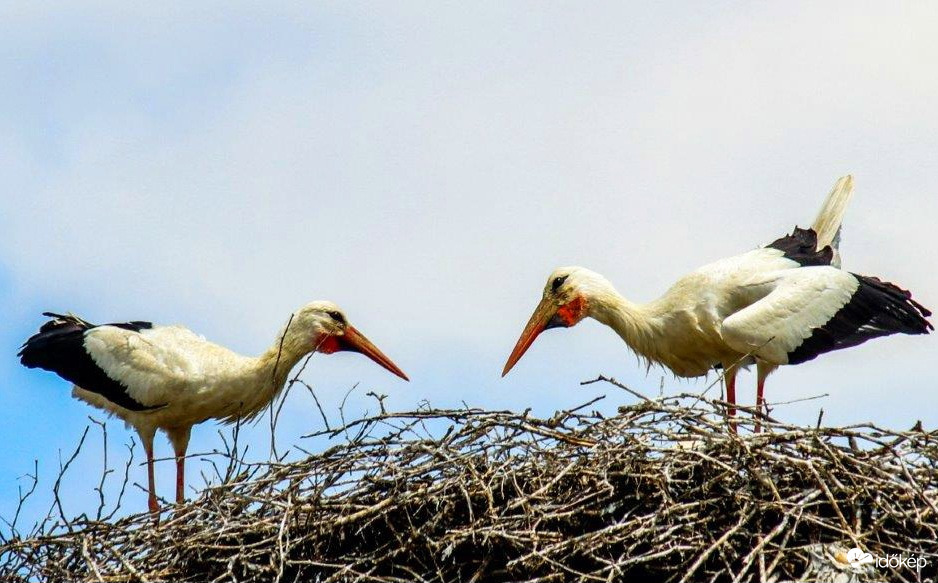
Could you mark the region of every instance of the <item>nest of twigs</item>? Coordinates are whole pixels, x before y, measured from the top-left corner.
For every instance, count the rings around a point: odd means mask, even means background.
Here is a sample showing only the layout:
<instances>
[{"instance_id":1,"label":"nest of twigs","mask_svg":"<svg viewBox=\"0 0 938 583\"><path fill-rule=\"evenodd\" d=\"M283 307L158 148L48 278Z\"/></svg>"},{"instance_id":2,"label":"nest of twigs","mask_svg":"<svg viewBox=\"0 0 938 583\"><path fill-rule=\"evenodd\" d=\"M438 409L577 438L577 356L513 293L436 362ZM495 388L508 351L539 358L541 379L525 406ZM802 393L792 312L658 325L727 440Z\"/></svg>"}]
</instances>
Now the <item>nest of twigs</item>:
<instances>
[{"instance_id":1,"label":"nest of twigs","mask_svg":"<svg viewBox=\"0 0 938 583\"><path fill-rule=\"evenodd\" d=\"M331 429L336 446L295 463L247 464L233 456L223 483L207 488L195 501L165 510L158 526L145 513L117 521L77 520L55 531L0 545L1 580L292 581L634 581L935 580L938 558L938 432L885 430L871 425L838 428L789 426L766 418L764 433L752 435L751 415L741 415L738 434L728 430L722 401L682 396L641 400L610 419L588 409L590 404L542 420L524 413L467 409L385 413ZM843 552L857 546L877 557L896 555L909 559L899 567L851 564Z\"/></svg>"}]
</instances>

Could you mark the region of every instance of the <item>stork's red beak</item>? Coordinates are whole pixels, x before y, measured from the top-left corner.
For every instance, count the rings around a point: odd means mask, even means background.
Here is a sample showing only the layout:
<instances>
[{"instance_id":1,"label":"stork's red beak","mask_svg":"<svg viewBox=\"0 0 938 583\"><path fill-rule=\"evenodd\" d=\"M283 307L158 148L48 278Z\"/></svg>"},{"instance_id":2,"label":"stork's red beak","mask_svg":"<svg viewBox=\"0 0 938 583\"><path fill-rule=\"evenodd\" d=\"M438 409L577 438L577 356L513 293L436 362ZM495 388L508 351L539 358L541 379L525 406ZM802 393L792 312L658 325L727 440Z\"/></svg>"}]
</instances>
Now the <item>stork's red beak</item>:
<instances>
[{"instance_id":1,"label":"stork's red beak","mask_svg":"<svg viewBox=\"0 0 938 583\"><path fill-rule=\"evenodd\" d=\"M328 354L340 351L349 351L361 353L395 375L409 382L409 377L398 367L370 341L356 329L350 325L345 328L344 334L329 336L319 344L318 351Z\"/></svg>"},{"instance_id":2,"label":"stork's red beak","mask_svg":"<svg viewBox=\"0 0 938 583\"><path fill-rule=\"evenodd\" d=\"M542 332L546 329L565 325L558 316L558 306L549 298L545 297L536 308L520 336L504 367L502 375L504 377L520 359L538 336Z\"/></svg>"}]
</instances>

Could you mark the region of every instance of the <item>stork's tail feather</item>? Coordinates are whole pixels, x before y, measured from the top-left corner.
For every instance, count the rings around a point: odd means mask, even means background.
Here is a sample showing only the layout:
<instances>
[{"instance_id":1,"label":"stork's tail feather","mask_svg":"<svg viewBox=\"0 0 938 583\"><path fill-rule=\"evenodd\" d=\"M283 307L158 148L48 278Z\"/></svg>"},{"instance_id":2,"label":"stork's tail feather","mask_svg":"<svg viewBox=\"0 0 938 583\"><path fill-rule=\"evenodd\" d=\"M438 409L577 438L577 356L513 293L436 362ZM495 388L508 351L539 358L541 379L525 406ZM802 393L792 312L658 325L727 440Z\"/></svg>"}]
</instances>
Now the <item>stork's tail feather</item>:
<instances>
[{"instance_id":1,"label":"stork's tail feather","mask_svg":"<svg viewBox=\"0 0 938 583\"><path fill-rule=\"evenodd\" d=\"M812 230L817 234L817 250L829 246L834 250L832 265L840 267L840 255L838 250L840 241L841 227L846 208L853 195L853 179L851 175L847 175L840 178L835 184L820 210L812 226Z\"/></svg>"},{"instance_id":2,"label":"stork's tail feather","mask_svg":"<svg viewBox=\"0 0 938 583\"><path fill-rule=\"evenodd\" d=\"M30 368L41 368L52 370L51 363L61 346L71 344L81 337L84 332L94 326L75 315L63 315L45 311L43 315L51 319L40 327L39 332L27 339L18 354L23 365Z\"/></svg>"}]
</instances>

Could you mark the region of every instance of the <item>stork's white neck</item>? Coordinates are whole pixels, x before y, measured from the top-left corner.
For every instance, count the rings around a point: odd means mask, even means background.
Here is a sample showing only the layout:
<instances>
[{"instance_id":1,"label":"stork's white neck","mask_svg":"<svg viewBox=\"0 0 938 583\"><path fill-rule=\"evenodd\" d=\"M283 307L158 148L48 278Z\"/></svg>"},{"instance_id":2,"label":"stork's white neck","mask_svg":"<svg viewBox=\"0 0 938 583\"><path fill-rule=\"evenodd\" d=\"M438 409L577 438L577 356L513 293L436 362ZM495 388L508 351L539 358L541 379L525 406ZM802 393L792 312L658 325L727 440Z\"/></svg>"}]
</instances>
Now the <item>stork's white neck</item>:
<instances>
[{"instance_id":1,"label":"stork's white neck","mask_svg":"<svg viewBox=\"0 0 938 583\"><path fill-rule=\"evenodd\" d=\"M292 347L281 346L278 338L274 345L257 358L257 372L263 378L269 379L263 386L268 386L270 390L276 393L282 389L292 368L311 350Z\"/></svg>"},{"instance_id":2,"label":"stork's white neck","mask_svg":"<svg viewBox=\"0 0 938 583\"><path fill-rule=\"evenodd\" d=\"M232 408L227 420L232 421L239 417L246 419L252 418L265 409L280 393L284 389L289 373L303 357L311 351L309 345L298 342L281 332L270 347L258 357L245 359L245 369L240 376L240 383L233 380L233 384L242 386L233 388L231 404Z\"/></svg>"},{"instance_id":3,"label":"stork's white neck","mask_svg":"<svg viewBox=\"0 0 938 583\"><path fill-rule=\"evenodd\" d=\"M590 316L613 329L638 355L651 362L662 363L661 352L664 340L663 325L658 313L657 302L646 304L637 304L626 299L610 286L606 289L596 290L589 299Z\"/></svg>"}]
</instances>

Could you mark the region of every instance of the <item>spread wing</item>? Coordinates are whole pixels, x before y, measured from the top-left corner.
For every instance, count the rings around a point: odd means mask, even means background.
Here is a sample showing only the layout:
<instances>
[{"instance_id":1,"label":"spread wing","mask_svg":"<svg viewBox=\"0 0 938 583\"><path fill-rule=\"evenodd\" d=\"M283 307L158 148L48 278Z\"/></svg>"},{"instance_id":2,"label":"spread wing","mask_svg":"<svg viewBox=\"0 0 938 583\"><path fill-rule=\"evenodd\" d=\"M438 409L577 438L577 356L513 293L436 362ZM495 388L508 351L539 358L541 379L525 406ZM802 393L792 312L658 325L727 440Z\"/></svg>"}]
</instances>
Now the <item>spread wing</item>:
<instances>
[{"instance_id":1,"label":"spread wing","mask_svg":"<svg viewBox=\"0 0 938 583\"><path fill-rule=\"evenodd\" d=\"M737 352L750 353L772 364L795 364L812 359L823 353L860 344L872 338L897 333L918 334L927 333L931 326L924 318L931 313L914 301L907 291L875 278L860 276L829 266L810 266L776 272L773 277L774 289L757 301L724 319L721 330L725 342Z\"/></svg>"}]
</instances>

